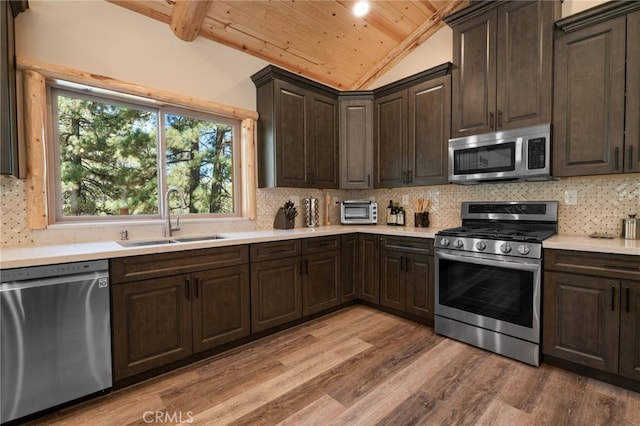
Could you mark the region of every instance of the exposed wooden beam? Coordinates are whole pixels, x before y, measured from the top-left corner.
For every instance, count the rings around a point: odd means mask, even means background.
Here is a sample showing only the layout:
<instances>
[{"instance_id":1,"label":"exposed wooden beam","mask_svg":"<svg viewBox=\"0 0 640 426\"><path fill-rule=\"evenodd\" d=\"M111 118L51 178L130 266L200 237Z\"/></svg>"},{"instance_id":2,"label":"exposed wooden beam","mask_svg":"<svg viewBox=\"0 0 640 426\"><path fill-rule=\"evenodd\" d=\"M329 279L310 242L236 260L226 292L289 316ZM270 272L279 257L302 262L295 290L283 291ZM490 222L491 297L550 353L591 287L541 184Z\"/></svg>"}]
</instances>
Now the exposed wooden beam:
<instances>
[{"instance_id":1,"label":"exposed wooden beam","mask_svg":"<svg viewBox=\"0 0 640 426\"><path fill-rule=\"evenodd\" d=\"M409 53L445 25L441 18L467 5L467 0L451 0L442 7L399 44L394 48L374 67L367 72L350 87L350 90L355 90L366 89L371 84L394 66Z\"/></svg>"},{"instance_id":2,"label":"exposed wooden beam","mask_svg":"<svg viewBox=\"0 0 640 426\"><path fill-rule=\"evenodd\" d=\"M172 11L171 16L170 26L175 35L179 38L185 41L193 41L198 37L201 26L205 18L211 2L211 0L175 0L175 4Z\"/></svg>"}]
</instances>

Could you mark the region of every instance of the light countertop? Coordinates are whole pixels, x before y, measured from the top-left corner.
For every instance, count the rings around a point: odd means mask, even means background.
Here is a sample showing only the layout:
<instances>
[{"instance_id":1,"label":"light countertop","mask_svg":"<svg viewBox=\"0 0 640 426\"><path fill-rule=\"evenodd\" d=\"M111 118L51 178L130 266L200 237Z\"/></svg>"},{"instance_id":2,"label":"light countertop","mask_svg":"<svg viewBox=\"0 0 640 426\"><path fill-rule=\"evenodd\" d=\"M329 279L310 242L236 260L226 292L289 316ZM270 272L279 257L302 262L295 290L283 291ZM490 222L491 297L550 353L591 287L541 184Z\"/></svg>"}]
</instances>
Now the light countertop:
<instances>
[{"instance_id":1,"label":"light countertop","mask_svg":"<svg viewBox=\"0 0 640 426\"><path fill-rule=\"evenodd\" d=\"M343 226L336 225L316 228L297 228L289 230L272 230L216 234L223 239L194 242L165 244L133 247L124 247L114 241L1 249L0 254L0 269L6 269L30 266L112 258L207 248L302 238L338 235L353 233L363 233L424 238L434 238L439 229L431 228L397 227L382 225ZM595 239L584 236L571 236L559 235L544 241L543 248L599 252L640 256L640 240L608 239ZM185 237L181 235L173 238Z\"/></svg>"}]
</instances>

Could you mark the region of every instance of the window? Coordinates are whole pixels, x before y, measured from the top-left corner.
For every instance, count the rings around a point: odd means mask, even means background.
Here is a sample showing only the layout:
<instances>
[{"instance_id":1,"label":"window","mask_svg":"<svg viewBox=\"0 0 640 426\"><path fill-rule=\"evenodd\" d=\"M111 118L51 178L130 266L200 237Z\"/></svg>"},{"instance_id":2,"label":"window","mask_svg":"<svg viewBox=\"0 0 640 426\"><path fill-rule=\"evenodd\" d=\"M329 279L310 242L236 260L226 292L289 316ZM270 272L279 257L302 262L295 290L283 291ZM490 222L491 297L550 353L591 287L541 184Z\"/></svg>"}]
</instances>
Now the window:
<instances>
[{"instance_id":1,"label":"window","mask_svg":"<svg viewBox=\"0 0 640 426\"><path fill-rule=\"evenodd\" d=\"M57 222L86 220L121 219L138 219L160 217L167 209L179 207L179 197L171 197L171 206L165 206L164 195L169 187L179 187L184 193L187 210L180 213L214 217L240 215L239 174L234 153L238 151L239 121L195 111L162 105L156 101L95 89L54 85L50 90L53 139L55 144L53 151L54 179L53 197Z\"/></svg>"}]
</instances>

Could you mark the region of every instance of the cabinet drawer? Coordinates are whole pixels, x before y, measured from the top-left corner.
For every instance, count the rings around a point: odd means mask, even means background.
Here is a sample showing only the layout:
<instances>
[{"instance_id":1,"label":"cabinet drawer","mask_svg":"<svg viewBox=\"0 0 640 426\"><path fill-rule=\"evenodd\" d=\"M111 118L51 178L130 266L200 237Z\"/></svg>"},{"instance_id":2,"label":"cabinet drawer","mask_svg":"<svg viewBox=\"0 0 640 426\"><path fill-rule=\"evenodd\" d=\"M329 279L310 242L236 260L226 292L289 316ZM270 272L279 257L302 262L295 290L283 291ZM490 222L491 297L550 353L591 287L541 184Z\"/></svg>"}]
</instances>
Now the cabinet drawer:
<instances>
[{"instance_id":1,"label":"cabinet drawer","mask_svg":"<svg viewBox=\"0 0 640 426\"><path fill-rule=\"evenodd\" d=\"M592 275L604 276L612 278L640 280L640 256L599 253L586 252L566 250L558 250L546 249L544 252L544 270L571 272Z\"/></svg>"},{"instance_id":2,"label":"cabinet drawer","mask_svg":"<svg viewBox=\"0 0 640 426\"><path fill-rule=\"evenodd\" d=\"M219 247L206 249L136 256L112 259L110 263L110 277L112 284L116 284L198 271L202 270L248 263L248 245L240 245L239 246Z\"/></svg>"},{"instance_id":3,"label":"cabinet drawer","mask_svg":"<svg viewBox=\"0 0 640 426\"><path fill-rule=\"evenodd\" d=\"M290 240L252 244L250 247L250 254L251 262L270 260L298 256L301 254L301 246L299 238L298 239Z\"/></svg>"},{"instance_id":4,"label":"cabinet drawer","mask_svg":"<svg viewBox=\"0 0 640 426\"><path fill-rule=\"evenodd\" d=\"M383 236L380 240L380 250L399 250L405 252L412 253L433 255L433 240L429 239L404 237L391 237Z\"/></svg>"},{"instance_id":5,"label":"cabinet drawer","mask_svg":"<svg viewBox=\"0 0 640 426\"><path fill-rule=\"evenodd\" d=\"M309 254L321 252L325 252L331 250L340 250L340 236L331 236L329 237L325 237L311 238L302 240L302 250L304 254Z\"/></svg>"}]
</instances>

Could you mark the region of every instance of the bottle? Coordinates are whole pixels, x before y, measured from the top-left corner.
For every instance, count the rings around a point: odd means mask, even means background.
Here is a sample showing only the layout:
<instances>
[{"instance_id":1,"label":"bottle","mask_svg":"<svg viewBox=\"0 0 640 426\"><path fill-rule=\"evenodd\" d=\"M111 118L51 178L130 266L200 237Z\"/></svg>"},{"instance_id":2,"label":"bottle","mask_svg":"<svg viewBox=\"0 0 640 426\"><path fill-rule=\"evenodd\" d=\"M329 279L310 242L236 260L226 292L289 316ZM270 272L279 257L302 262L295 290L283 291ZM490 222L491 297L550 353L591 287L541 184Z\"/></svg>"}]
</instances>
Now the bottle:
<instances>
[{"instance_id":1,"label":"bottle","mask_svg":"<svg viewBox=\"0 0 640 426\"><path fill-rule=\"evenodd\" d=\"M393 208L393 203L391 199L387 208L387 225L391 225L392 212Z\"/></svg>"},{"instance_id":2,"label":"bottle","mask_svg":"<svg viewBox=\"0 0 640 426\"><path fill-rule=\"evenodd\" d=\"M398 207L398 209L396 215L396 222L398 226L404 226L405 224L405 212L403 207Z\"/></svg>"},{"instance_id":3,"label":"bottle","mask_svg":"<svg viewBox=\"0 0 640 426\"><path fill-rule=\"evenodd\" d=\"M397 222L397 211L395 206L392 206L391 209L391 213L389 217L389 225L395 226Z\"/></svg>"}]
</instances>

